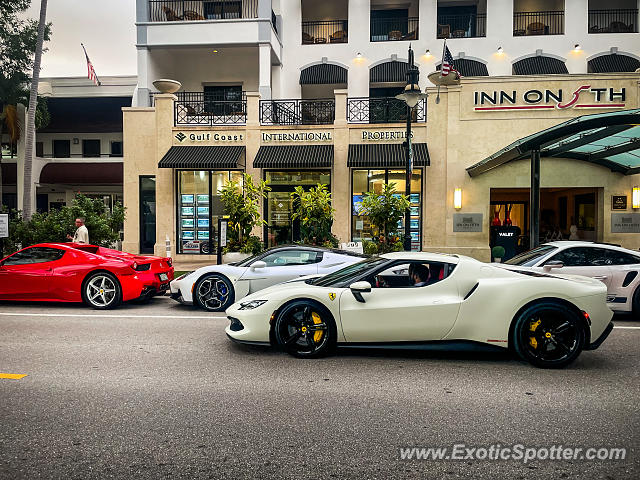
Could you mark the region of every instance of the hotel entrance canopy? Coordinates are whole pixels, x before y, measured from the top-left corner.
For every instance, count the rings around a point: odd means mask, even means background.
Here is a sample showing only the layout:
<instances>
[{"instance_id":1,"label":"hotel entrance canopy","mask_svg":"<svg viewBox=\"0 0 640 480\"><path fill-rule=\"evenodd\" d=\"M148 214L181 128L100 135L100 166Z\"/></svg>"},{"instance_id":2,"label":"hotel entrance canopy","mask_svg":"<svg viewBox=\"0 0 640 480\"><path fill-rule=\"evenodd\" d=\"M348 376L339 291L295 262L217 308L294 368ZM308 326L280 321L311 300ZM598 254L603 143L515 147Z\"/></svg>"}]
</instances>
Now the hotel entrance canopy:
<instances>
[{"instance_id":1,"label":"hotel entrance canopy","mask_svg":"<svg viewBox=\"0 0 640 480\"><path fill-rule=\"evenodd\" d=\"M540 157L549 157L572 158L604 166L614 171L627 175L640 173L640 109L628 110L581 116L516 141L467 169L469 176L474 177L512 161L531 157L533 151L539 151Z\"/></svg>"}]
</instances>

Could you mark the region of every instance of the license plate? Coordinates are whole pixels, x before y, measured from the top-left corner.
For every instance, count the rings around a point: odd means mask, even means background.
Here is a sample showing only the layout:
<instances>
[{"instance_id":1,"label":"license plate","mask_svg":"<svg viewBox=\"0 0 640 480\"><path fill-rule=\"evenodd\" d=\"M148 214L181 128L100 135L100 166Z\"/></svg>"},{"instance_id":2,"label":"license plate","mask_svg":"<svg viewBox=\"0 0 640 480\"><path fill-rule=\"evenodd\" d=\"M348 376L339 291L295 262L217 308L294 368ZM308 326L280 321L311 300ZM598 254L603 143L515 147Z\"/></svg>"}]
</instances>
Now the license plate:
<instances>
[{"instance_id":1,"label":"license plate","mask_svg":"<svg viewBox=\"0 0 640 480\"><path fill-rule=\"evenodd\" d=\"M168 275L165 273L160 273L159 276L160 280L163 281L167 281L168 279Z\"/></svg>"}]
</instances>

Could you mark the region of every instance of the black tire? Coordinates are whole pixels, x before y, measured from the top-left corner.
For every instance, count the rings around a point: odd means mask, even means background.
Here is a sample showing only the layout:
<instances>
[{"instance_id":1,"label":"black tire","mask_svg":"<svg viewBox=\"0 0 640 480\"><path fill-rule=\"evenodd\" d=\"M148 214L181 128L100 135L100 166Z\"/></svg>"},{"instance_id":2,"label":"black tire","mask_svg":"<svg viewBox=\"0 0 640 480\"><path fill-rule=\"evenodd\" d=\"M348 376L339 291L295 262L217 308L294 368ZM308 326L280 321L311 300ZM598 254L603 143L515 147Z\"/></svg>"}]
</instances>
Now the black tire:
<instances>
[{"instance_id":1,"label":"black tire","mask_svg":"<svg viewBox=\"0 0 640 480\"><path fill-rule=\"evenodd\" d=\"M290 355L300 358L316 358L328 355L335 349L337 338L337 331L335 322L330 312L322 305L314 301L300 300L286 305L279 313L274 325L274 335L277 345Z\"/></svg>"},{"instance_id":2,"label":"black tire","mask_svg":"<svg viewBox=\"0 0 640 480\"><path fill-rule=\"evenodd\" d=\"M219 274L212 273L205 275L199 279L196 283L193 291L194 303L204 310L218 312L226 310L234 301L235 292L231 283L227 278Z\"/></svg>"},{"instance_id":3,"label":"black tire","mask_svg":"<svg viewBox=\"0 0 640 480\"><path fill-rule=\"evenodd\" d=\"M104 310L116 308L122 301L122 291L120 283L114 275L108 272L98 271L88 275L83 282L82 287L82 299L85 304L95 309Z\"/></svg>"},{"instance_id":4,"label":"black tire","mask_svg":"<svg viewBox=\"0 0 640 480\"><path fill-rule=\"evenodd\" d=\"M585 333L583 321L572 309L563 304L546 301L542 301L526 308L515 320L511 341L515 351L522 359L537 367L544 368L562 368L573 362L580 355L585 343Z\"/></svg>"},{"instance_id":5,"label":"black tire","mask_svg":"<svg viewBox=\"0 0 640 480\"><path fill-rule=\"evenodd\" d=\"M640 319L640 287L639 285L636 289L632 298L632 314L634 319L636 320Z\"/></svg>"}]
</instances>

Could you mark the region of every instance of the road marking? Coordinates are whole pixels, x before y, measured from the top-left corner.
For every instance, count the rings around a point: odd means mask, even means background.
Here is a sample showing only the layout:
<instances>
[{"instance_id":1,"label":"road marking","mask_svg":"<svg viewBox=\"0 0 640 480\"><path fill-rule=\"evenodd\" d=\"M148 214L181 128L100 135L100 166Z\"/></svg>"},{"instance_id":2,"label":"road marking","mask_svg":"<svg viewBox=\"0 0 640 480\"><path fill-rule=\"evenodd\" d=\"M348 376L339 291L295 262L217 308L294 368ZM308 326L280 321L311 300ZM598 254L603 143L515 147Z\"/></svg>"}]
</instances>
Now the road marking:
<instances>
[{"instance_id":1,"label":"road marking","mask_svg":"<svg viewBox=\"0 0 640 480\"><path fill-rule=\"evenodd\" d=\"M640 329L640 326L615 326L612 328L617 329Z\"/></svg>"},{"instance_id":2,"label":"road marking","mask_svg":"<svg viewBox=\"0 0 640 480\"><path fill-rule=\"evenodd\" d=\"M30 313L22 313L0 312L0 316L17 316L40 317L67 317L90 318L155 318L178 319L203 319L222 318L226 318L226 316L211 315L212 316L191 316L169 315L156 315L152 314L144 315L118 315L96 314L66 314L62 313L58 314Z\"/></svg>"},{"instance_id":3,"label":"road marking","mask_svg":"<svg viewBox=\"0 0 640 480\"><path fill-rule=\"evenodd\" d=\"M28 375L26 374L16 374L4 373L0 373L0 379L14 379L18 380Z\"/></svg>"}]
</instances>

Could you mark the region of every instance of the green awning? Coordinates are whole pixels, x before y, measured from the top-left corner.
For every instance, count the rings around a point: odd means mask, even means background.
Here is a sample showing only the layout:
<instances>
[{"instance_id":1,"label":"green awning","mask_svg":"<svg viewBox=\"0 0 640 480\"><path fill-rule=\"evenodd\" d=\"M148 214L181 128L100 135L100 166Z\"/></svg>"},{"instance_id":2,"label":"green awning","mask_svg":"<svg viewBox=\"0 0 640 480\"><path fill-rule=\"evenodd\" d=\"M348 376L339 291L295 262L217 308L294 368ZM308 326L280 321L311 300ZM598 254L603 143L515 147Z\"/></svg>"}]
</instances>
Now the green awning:
<instances>
[{"instance_id":1,"label":"green awning","mask_svg":"<svg viewBox=\"0 0 640 480\"><path fill-rule=\"evenodd\" d=\"M467 169L470 176L474 177L511 161L530 157L532 150L540 149L540 157L550 157L573 158L604 166L614 171L627 175L640 173L640 109L634 109L581 116L518 140Z\"/></svg>"}]
</instances>

